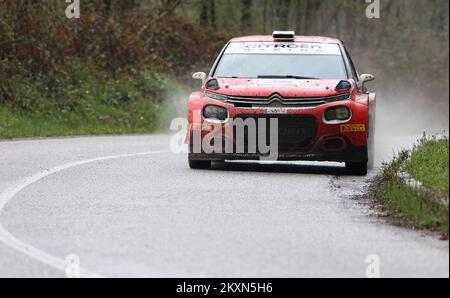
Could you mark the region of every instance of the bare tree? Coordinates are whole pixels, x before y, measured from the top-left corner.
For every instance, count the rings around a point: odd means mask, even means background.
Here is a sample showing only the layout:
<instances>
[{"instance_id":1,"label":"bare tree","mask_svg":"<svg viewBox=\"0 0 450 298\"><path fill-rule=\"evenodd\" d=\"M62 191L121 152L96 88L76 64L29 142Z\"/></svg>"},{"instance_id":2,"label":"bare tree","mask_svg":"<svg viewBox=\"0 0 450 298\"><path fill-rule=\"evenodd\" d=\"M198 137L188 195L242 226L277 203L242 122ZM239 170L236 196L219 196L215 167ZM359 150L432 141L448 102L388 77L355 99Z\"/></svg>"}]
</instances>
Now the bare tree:
<instances>
[{"instance_id":1,"label":"bare tree","mask_svg":"<svg viewBox=\"0 0 450 298\"><path fill-rule=\"evenodd\" d=\"M201 0L200 7L200 25L205 26L207 26L209 22L208 21L208 4L209 0Z\"/></svg>"},{"instance_id":2,"label":"bare tree","mask_svg":"<svg viewBox=\"0 0 450 298\"><path fill-rule=\"evenodd\" d=\"M242 14L242 20L241 18L243 29L248 32L251 31L252 23L252 15L251 11L252 5L252 0L242 0L242 7L243 5Z\"/></svg>"},{"instance_id":3,"label":"bare tree","mask_svg":"<svg viewBox=\"0 0 450 298\"><path fill-rule=\"evenodd\" d=\"M210 1L210 23L211 27L215 29L217 28L216 15L216 1L212 0L214 1Z\"/></svg>"},{"instance_id":4,"label":"bare tree","mask_svg":"<svg viewBox=\"0 0 450 298\"><path fill-rule=\"evenodd\" d=\"M162 16L173 13L176 8L181 4L182 0L160 0L161 2L160 4L159 15Z\"/></svg>"}]
</instances>

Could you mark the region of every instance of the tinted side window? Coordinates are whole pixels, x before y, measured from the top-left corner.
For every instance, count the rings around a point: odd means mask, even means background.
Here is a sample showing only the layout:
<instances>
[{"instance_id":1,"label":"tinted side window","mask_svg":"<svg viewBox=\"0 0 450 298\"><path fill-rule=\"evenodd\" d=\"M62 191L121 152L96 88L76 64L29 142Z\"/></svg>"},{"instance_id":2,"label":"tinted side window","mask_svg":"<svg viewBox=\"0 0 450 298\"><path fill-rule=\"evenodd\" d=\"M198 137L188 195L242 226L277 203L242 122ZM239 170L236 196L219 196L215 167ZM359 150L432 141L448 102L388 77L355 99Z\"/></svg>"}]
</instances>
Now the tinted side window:
<instances>
[{"instance_id":1,"label":"tinted side window","mask_svg":"<svg viewBox=\"0 0 450 298\"><path fill-rule=\"evenodd\" d=\"M359 76L357 72L353 62L349 53L345 46L343 46L345 53L345 54L347 57L349 63L351 74L354 80L358 82L359 80Z\"/></svg>"}]
</instances>

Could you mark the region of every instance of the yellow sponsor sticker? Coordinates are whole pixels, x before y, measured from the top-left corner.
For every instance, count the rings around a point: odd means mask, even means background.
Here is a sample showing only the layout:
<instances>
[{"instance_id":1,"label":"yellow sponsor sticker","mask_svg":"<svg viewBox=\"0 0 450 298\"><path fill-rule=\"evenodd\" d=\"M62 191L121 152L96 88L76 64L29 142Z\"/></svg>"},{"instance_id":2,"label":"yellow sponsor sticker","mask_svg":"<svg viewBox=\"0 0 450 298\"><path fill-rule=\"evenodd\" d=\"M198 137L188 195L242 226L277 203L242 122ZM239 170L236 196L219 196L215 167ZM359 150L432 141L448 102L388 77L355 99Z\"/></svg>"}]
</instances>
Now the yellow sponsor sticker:
<instances>
[{"instance_id":1,"label":"yellow sponsor sticker","mask_svg":"<svg viewBox=\"0 0 450 298\"><path fill-rule=\"evenodd\" d=\"M214 125L207 124L193 123L195 124L190 124L190 131L197 131L210 132L214 131Z\"/></svg>"},{"instance_id":2,"label":"yellow sponsor sticker","mask_svg":"<svg viewBox=\"0 0 450 298\"><path fill-rule=\"evenodd\" d=\"M343 124L345 125L341 125L341 131L342 133L359 132L365 132L366 130L366 126L363 124Z\"/></svg>"}]
</instances>

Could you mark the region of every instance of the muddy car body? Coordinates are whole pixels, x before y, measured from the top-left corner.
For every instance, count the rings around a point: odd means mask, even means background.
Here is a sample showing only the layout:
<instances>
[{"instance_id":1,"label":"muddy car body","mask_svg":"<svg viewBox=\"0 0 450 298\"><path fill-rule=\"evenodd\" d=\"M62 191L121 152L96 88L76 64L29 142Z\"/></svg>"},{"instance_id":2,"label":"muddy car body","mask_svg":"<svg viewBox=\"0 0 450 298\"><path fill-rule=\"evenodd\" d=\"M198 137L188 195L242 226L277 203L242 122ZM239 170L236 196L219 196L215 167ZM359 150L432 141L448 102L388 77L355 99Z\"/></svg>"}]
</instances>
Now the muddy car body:
<instances>
[{"instance_id":1,"label":"muddy car body","mask_svg":"<svg viewBox=\"0 0 450 298\"><path fill-rule=\"evenodd\" d=\"M372 75L365 74L359 75L342 41L333 38L297 36L292 32L276 32L271 36L252 36L232 39L223 49L213 66L209 75L202 73L195 73L193 78L202 80L202 89L190 95L188 119L190 125L187 141L189 145L189 163L192 168L209 168L212 161L237 160L255 160L269 157L270 153L250 149L248 140L256 140L258 145L261 136L252 137L247 129L242 137L236 136L236 128L230 128L237 119L240 123L252 119L256 124L256 132L266 131L265 141L270 142L270 133L275 134L269 124L272 119L276 119L277 148L275 159L280 160L302 160L344 162L350 174L365 175L371 162L373 153L376 94L368 92L365 83L374 79ZM236 144L238 139L243 140L243 144ZM224 150L213 150L220 147Z\"/></svg>"}]
</instances>

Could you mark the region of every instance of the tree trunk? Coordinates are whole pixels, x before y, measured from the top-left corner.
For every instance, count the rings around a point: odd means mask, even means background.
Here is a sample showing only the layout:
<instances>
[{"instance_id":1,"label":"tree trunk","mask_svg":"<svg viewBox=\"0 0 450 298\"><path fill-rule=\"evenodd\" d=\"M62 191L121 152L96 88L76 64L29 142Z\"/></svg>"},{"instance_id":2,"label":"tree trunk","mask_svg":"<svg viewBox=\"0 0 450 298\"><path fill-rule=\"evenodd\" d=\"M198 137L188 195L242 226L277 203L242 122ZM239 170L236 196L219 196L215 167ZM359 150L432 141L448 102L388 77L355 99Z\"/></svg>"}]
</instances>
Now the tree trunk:
<instances>
[{"instance_id":1,"label":"tree trunk","mask_svg":"<svg viewBox=\"0 0 450 298\"><path fill-rule=\"evenodd\" d=\"M243 27L246 32L250 32L251 31L252 23L252 16L251 12L252 4L252 0L242 0L243 11L242 12L242 23Z\"/></svg>"},{"instance_id":2,"label":"tree trunk","mask_svg":"<svg viewBox=\"0 0 450 298\"><path fill-rule=\"evenodd\" d=\"M200 25L205 26L205 27L208 26L208 4L209 0L201 0L200 17Z\"/></svg>"},{"instance_id":3,"label":"tree trunk","mask_svg":"<svg viewBox=\"0 0 450 298\"><path fill-rule=\"evenodd\" d=\"M216 12L216 2L213 0L214 1L210 1L210 24L212 28L217 29Z\"/></svg>"}]
</instances>

